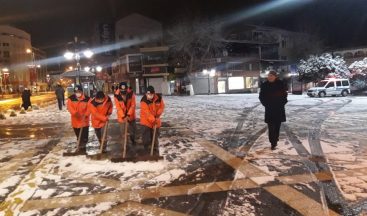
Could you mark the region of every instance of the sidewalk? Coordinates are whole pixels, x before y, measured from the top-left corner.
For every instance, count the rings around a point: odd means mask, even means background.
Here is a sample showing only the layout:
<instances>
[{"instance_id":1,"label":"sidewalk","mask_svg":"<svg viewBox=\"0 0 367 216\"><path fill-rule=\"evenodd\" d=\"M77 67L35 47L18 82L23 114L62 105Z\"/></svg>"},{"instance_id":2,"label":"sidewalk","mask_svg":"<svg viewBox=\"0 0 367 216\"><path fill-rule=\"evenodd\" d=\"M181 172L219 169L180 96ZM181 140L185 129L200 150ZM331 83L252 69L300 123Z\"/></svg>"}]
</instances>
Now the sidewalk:
<instances>
[{"instance_id":1,"label":"sidewalk","mask_svg":"<svg viewBox=\"0 0 367 216\"><path fill-rule=\"evenodd\" d=\"M21 96L15 95L18 97L1 98L0 101L0 111L7 111L5 110L12 109L19 110L22 103L22 101ZM56 97L54 93L52 92L46 92L42 93L38 93L37 95L32 95L31 98L31 102L34 106L34 104L40 105L42 103L48 102L51 101L56 101Z\"/></svg>"}]
</instances>

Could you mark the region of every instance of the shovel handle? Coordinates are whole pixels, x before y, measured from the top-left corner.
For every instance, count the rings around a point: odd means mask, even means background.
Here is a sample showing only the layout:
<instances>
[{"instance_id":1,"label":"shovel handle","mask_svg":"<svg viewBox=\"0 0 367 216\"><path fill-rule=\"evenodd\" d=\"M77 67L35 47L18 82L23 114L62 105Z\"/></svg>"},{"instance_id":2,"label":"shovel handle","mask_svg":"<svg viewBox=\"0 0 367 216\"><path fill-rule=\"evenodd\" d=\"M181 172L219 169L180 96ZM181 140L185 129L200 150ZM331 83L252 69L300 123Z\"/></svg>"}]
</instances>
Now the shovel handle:
<instances>
[{"instance_id":1,"label":"shovel handle","mask_svg":"<svg viewBox=\"0 0 367 216\"><path fill-rule=\"evenodd\" d=\"M122 155L124 159L126 156L127 147L127 143L128 127L128 122L129 121L125 120L124 136L124 142L123 151L123 155Z\"/></svg>"},{"instance_id":2,"label":"shovel handle","mask_svg":"<svg viewBox=\"0 0 367 216\"><path fill-rule=\"evenodd\" d=\"M151 146L151 150L150 155L153 156L154 148L155 144L155 140L156 136L157 125L155 123L153 130L153 137Z\"/></svg>"},{"instance_id":3,"label":"shovel handle","mask_svg":"<svg viewBox=\"0 0 367 216\"><path fill-rule=\"evenodd\" d=\"M78 135L77 146L77 151L81 150L80 149L81 138L83 129L85 128L83 127L81 127ZM84 116L82 119L82 122L84 122L85 118Z\"/></svg>"},{"instance_id":4,"label":"shovel handle","mask_svg":"<svg viewBox=\"0 0 367 216\"><path fill-rule=\"evenodd\" d=\"M100 148L100 153L104 152L103 151L103 150L105 143L107 132L107 130L109 122L107 121L104 128L103 133L102 140Z\"/></svg>"}]
</instances>

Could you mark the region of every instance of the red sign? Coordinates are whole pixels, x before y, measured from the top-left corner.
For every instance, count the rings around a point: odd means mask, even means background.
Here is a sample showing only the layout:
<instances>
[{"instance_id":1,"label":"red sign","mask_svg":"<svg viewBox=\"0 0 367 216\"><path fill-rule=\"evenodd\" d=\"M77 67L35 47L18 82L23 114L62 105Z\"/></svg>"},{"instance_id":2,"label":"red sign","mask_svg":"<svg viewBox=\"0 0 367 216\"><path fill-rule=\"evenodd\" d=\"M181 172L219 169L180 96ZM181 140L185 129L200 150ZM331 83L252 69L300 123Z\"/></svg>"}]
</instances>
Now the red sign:
<instances>
[{"instance_id":1,"label":"red sign","mask_svg":"<svg viewBox=\"0 0 367 216\"><path fill-rule=\"evenodd\" d=\"M159 73L161 70L161 68L159 67L152 67L151 69L151 73Z\"/></svg>"}]
</instances>

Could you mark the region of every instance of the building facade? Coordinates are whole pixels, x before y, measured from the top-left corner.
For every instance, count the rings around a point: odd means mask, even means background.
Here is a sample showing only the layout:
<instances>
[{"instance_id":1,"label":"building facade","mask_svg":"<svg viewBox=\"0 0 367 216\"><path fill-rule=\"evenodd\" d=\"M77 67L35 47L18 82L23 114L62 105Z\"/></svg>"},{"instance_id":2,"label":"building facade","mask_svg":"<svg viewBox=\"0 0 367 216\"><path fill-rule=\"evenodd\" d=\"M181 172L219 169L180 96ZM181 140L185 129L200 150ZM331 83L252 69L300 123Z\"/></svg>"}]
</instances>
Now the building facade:
<instances>
[{"instance_id":1,"label":"building facade","mask_svg":"<svg viewBox=\"0 0 367 216\"><path fill-rule=\"evenodd\" d=\"M24 31L10 26L6 26L2 25L0 28L0 64L2 81L1 83L2 91L9 92L16 92L25 87L30 87L31 84L30 79L30 73L29 66L32 61L32 55L26 52L26 50L32 48L31 43L31 36Z\"/></svg>"},{"instance_id":2,"label":"building facade","mask_svg":"<svg viewBox=\"0 0 367 216\"><path fill-rule=\"evenodd\" d=\"M298 33L287 31L281 29L249 25L238 25L227 27L222 29L222 41L225 46L223 54L214 58L203 61L196 72L189 75L189 82L192 86L195 94L232 93L257 92L260 84L266 78L268 70L276 70L280 75L284 77L290 73L290 64L289 60L292 56L296 38L301 36ZM205 71L216 71L211 73Z\"/></svg>"},{"instance_id":3,"label":"building facade","mask_svg":"<svg viewBox=\"0 0 367 216\"><path fill-rule=\"evenodd\" d=\"M161 23L155 20L136 13L134 13L121 19L115 23L115 28L116 48L118 56L122 56L128 54L134 54L140 52L140 48L153 47L161 46L163 37L163 27Z\"/></svg>"},{"instance_id":4,"label":"building facade","mask_svg":"<svg viewBox=\"0 0 367 216\"><path fill-rule=\"evenodd\" d=\"M132 14L116 22L115 26L116 36L116 45L115 43L118 59L113 63L112 72L112 80L116 83L123 81L127 81L133 88L136 93L141 94L145 93L147 86L151 85L155 87L157 93L161 93L165 95L170 95L171 93L168 78L168 52L169 48L165 46L162 46L163 34L163 29L162 24L154 20L139 14Z\"/></svg>"},{"instance_id":5,"label":"building facade","mask_svg":"<svg viewBox=\"0 0 367 216\"><path fill-rule=\"evenodd\" d=\"M353 48L349 48L345 49L337 50L330 52L335 56L339 56L343 57L347 64L349 65L354 62L362 60L367 57L367 47L357 47Z\"/></svg>"}]
</instances>

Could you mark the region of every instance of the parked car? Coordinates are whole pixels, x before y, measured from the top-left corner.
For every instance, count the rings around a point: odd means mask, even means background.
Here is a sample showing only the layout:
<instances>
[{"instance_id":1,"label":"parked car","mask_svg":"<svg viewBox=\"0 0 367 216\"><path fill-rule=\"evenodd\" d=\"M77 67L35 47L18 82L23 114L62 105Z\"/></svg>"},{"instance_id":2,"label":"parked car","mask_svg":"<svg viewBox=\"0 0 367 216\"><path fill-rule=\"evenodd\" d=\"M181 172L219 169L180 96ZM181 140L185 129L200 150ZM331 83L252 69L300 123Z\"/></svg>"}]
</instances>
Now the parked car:
<instances>
[{"instance_id":1,"label":"parked car","mask_svg":"<svg viewBox=\"0 0 367 216\"><path fill-rule=\"evenodd\" d=\"M316 96L320 97L331 96L337 96L339 95L344 97L351 93L350 87L350 83L349 79L329 79L327 80L323 80L318 83L316 87L313 87L308 90L307 95L311 97L316 97Z\"/></svg>"}]
</instances>

